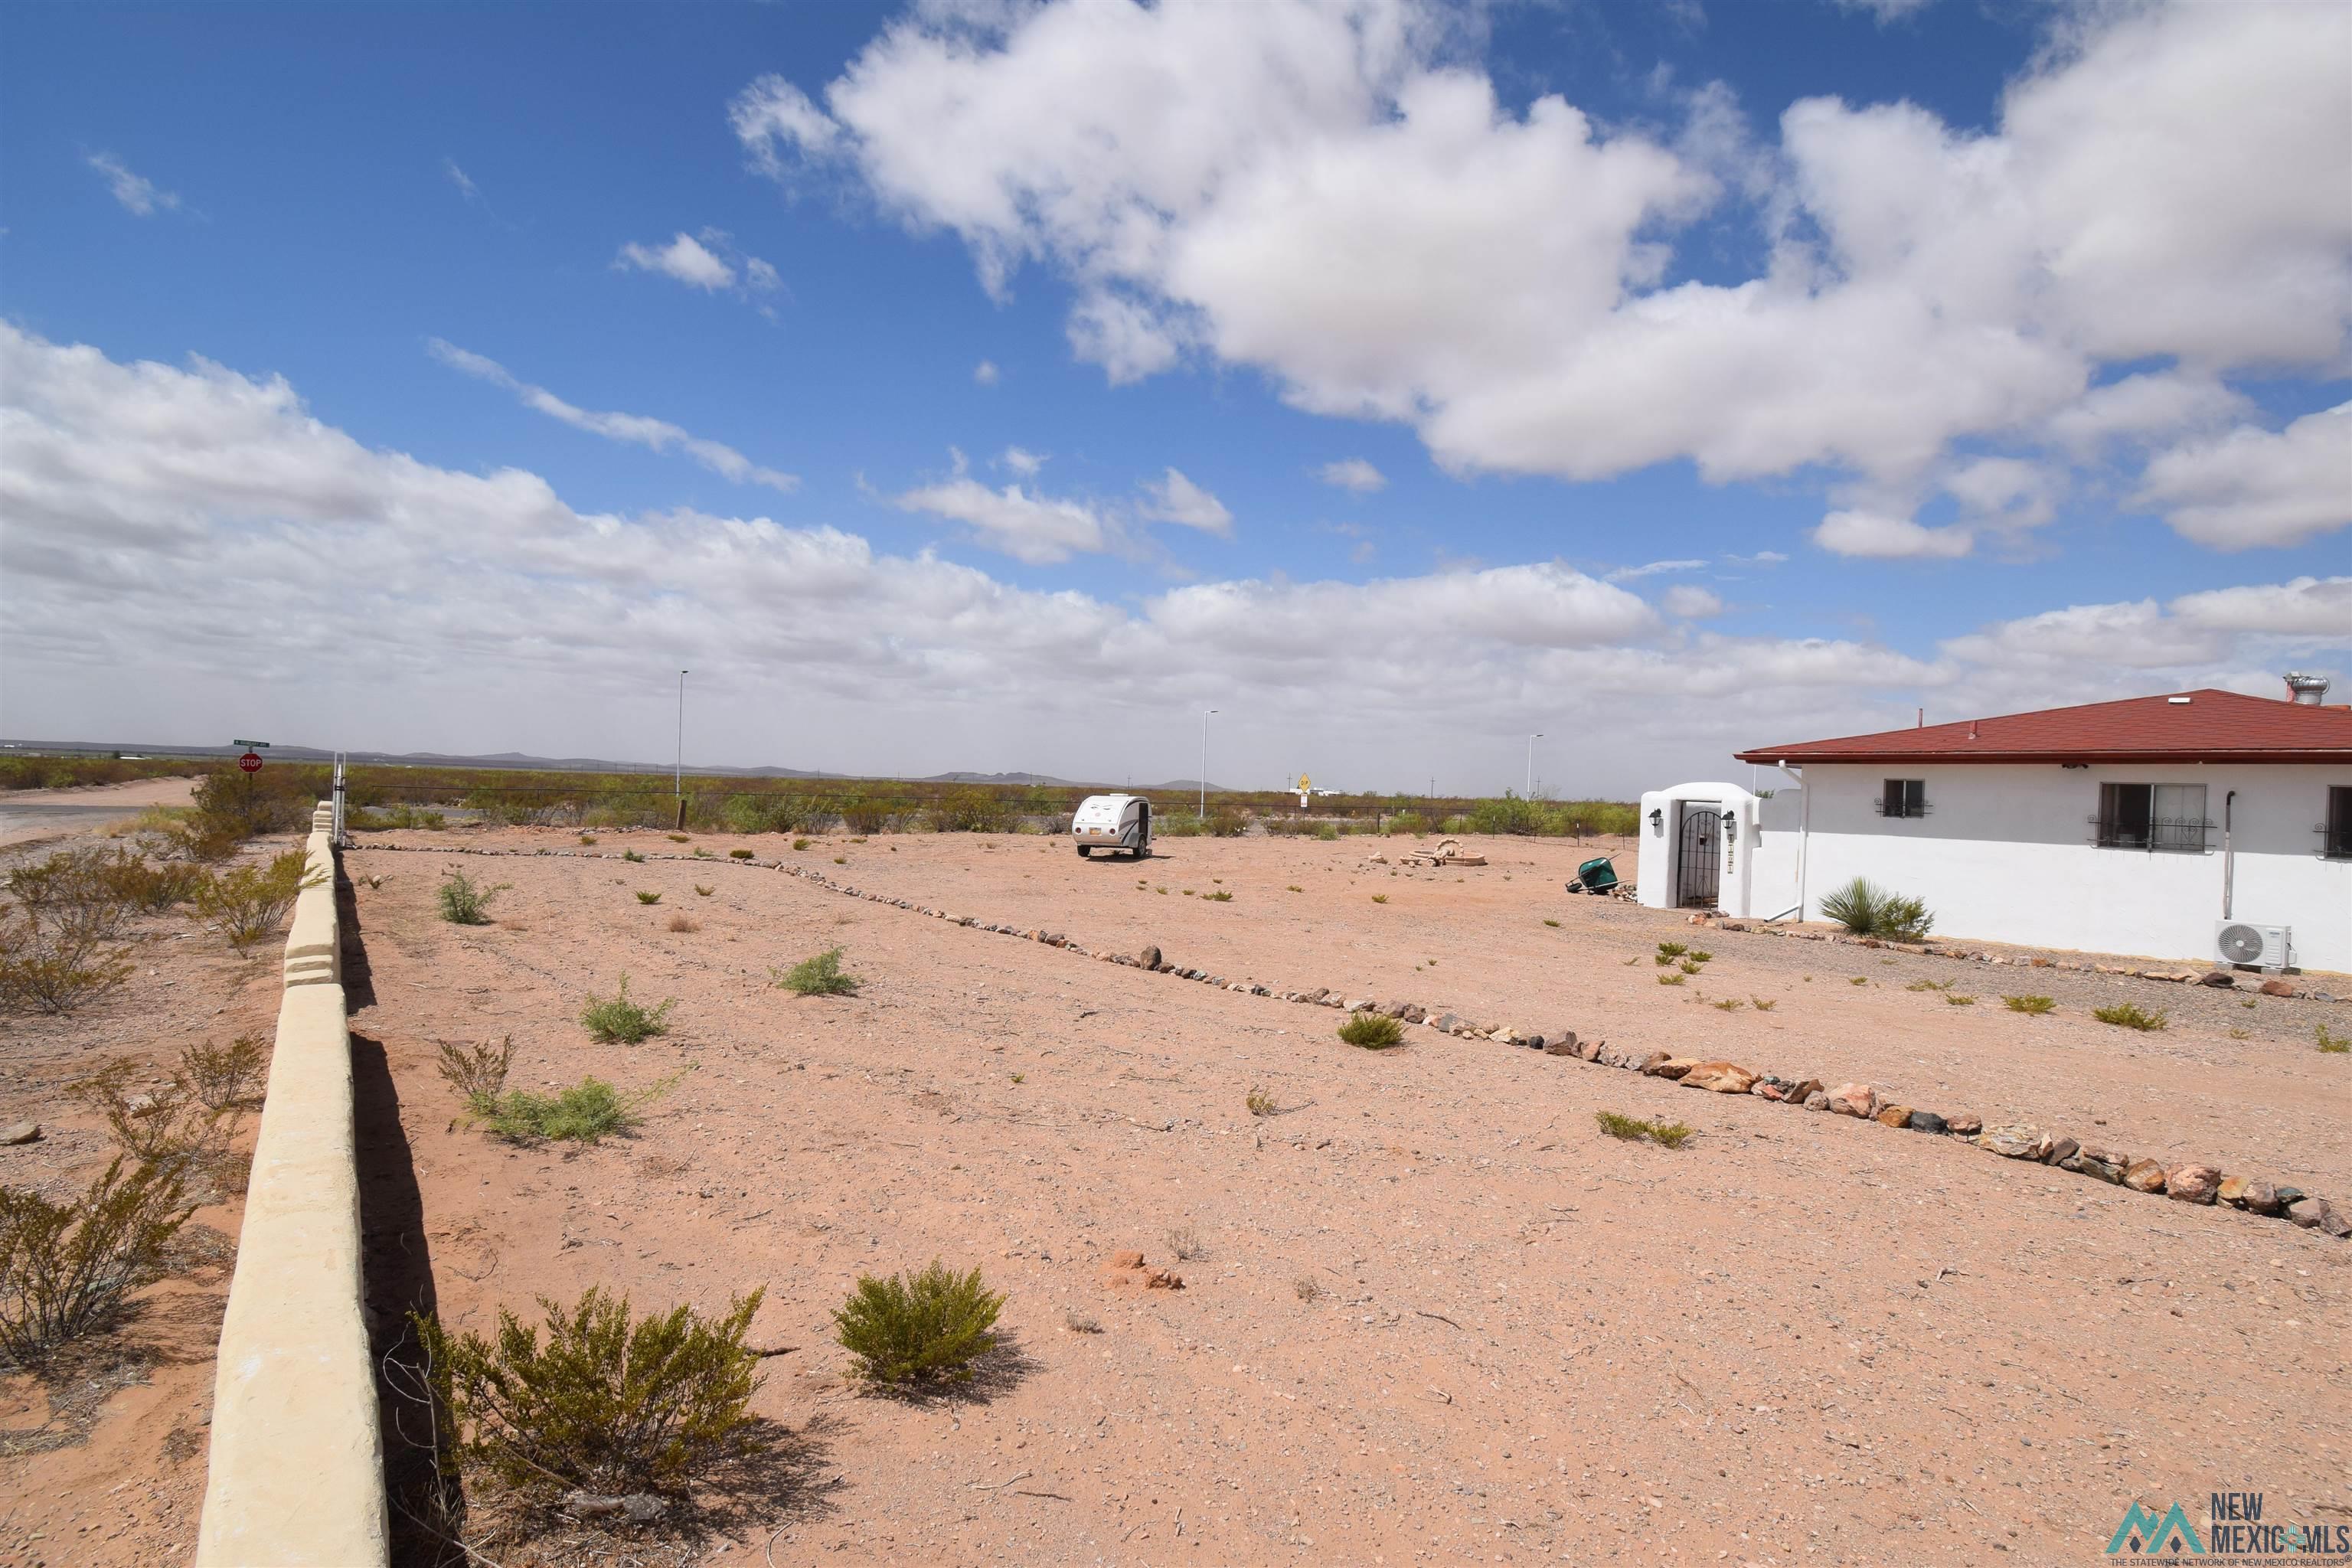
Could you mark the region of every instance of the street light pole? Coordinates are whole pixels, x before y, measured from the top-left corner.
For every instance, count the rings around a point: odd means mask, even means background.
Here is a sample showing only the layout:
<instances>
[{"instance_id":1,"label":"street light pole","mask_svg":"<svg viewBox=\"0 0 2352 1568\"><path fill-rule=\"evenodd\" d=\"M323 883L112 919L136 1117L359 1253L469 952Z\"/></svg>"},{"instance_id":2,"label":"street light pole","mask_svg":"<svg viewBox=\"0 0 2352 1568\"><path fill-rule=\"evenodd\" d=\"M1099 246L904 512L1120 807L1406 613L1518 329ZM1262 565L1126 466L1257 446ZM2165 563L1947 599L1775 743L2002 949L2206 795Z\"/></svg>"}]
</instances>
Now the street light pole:
<instances>
[{"instance_id":1,"label":"street light pole","mask_svg":"<svg viewBox=\"0 0 2352 1568\"><path fill-rule=\"evenodd\" d=\"M1535 740L1544 738L1542 732L1533 732L1528 736L1528 744L1527 784L1527 798L1532 800L1532 747Z\"/></svg>"},{"instance_id":2,"label":"street light pole","mask_svg":"<svg viewBox=\"0 0 2352 1568\"><path fill-rule=\"evenodd\" d=\"M1202 738L1199 819L1205 822L1205 795L1206 762L1209 716L1219 711L1213 709L1203 710Z\"/></svg>"}]
</instances>

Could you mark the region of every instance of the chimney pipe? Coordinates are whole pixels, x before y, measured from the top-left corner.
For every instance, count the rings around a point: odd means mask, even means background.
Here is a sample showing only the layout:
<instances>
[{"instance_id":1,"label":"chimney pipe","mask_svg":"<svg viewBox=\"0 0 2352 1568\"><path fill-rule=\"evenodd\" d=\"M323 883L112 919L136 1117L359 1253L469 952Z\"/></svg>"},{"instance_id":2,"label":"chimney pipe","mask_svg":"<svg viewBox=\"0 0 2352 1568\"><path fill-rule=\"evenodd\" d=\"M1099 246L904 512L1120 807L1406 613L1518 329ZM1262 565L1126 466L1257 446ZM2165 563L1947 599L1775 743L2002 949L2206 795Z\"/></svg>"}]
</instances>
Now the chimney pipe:
<instances>
[{"instance_id":1,"label":"chimney pipe","mask_svg":"<svg viewBox=\"0 0 2352 1568\"><path fill-rule=\"evenodd\" d=\"M2327 678L2289 671L2284 678L2289 692L2288 700L2297 705L2321 706L2331 683Z\"/></svg>"}]
</instances>

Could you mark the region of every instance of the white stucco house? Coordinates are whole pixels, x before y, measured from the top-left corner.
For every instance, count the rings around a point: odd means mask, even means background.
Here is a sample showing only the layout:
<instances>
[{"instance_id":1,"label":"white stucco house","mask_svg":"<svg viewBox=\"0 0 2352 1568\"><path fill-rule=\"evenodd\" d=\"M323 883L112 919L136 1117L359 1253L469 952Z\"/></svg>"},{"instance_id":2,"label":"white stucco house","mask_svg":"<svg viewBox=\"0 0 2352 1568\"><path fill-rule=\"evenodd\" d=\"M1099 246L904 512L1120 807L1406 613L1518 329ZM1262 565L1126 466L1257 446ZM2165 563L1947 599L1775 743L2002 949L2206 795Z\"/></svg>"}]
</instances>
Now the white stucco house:
<instances>
[{"instance_id":1,"label":"white stucco house","mask_svg":"<svg viewBox=\"0 0 2352 1568\"><path fill-rule=\"evenodd\" d=\"M1937 935L2195 962L2352 972L2352 706L2325 703L2326 681L2293 676L2285 700L2204 689L1741 751L1737 759L1775 770L1769 794L1722 783L1685 784L1643 795L1637 896L1655 908L1705 907L1759 920L1820 919L1820 898L1857 876L1927 902Z\"/></svg>"}]
</instances>

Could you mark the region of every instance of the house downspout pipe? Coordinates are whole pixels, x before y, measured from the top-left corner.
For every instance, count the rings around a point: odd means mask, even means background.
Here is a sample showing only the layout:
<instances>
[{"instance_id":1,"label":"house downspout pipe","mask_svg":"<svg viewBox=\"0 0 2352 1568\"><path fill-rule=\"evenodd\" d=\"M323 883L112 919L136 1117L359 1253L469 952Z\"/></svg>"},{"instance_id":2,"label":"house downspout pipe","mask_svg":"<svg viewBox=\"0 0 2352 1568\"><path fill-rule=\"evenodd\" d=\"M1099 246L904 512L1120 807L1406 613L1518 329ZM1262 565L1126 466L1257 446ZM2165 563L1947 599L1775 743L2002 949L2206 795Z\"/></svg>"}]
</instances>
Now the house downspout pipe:
<instances>
[{"instance_id":1,"label":"house downspout pipe","mask_svg":"<svg viewBox=\"0 0 2352 1568\"><path fill-rule=\"evenodd\" d=\"M2225 921L2233 918L2233 895L2234 858L2231 836L2234 796L2237 792L2233 788L2225 794L2224 815L2224 866L2221 916Z\"/></svg>"},{"instance_id":2,"label":"house downspout pipe","mask_svg":"<svg viewBox=\"0 0 2352 1568\"><path fill-rule=\"evenodd\" d=\"M1801 814L1797 871L1799 900L1795 912L1801 924L1806 918L1810 806L1810 792L1805 788L1801 769L1792 769L1784 761L1774 763L1778 770L1792 780L1799 791Z\"/></svg>"}]
</instances>

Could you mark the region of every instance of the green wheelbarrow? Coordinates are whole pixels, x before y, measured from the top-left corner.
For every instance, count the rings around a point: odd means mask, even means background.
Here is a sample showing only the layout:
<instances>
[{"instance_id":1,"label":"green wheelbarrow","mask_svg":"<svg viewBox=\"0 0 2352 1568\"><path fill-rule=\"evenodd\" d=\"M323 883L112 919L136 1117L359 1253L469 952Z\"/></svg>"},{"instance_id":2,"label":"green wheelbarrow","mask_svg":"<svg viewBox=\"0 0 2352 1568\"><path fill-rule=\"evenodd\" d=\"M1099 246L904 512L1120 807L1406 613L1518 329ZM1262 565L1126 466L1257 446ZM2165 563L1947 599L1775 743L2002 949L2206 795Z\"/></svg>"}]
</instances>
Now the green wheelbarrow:
<instances>
[{"instance_id":1,"label":"green wheelbarrow","mask_svg":"<svg viewBox=\"0 0 2352 1568\"><path fill-rule=\"evenodd\" d=\"M1566 890L1570 893L1584 892L1606 896L1617 888L1619 879L1611 857L1603 857L1586 861L1580 866L1577 878L1566 883Z\"/></svg>"}]
</instances>

